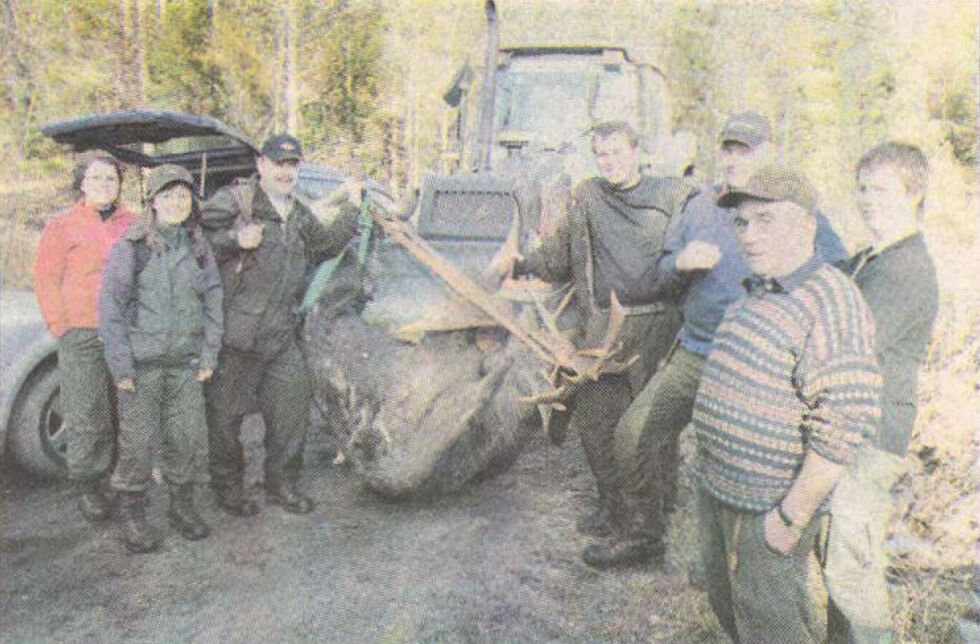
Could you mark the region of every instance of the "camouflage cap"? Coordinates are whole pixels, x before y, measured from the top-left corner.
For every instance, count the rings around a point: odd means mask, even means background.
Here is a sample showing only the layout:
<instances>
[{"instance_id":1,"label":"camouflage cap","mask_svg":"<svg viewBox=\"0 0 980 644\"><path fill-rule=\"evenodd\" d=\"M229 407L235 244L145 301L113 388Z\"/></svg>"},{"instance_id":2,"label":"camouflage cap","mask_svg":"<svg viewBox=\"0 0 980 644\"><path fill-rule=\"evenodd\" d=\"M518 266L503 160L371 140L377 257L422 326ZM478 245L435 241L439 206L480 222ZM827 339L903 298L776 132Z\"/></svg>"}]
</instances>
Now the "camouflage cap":
<instances>
[{"instance_id":1,"label":"camouflage cap","mask_svg":"<svg viewBox=\"0 0 980 644\"><path fill-rule=\"evenodd\" d=\"M298 160L302 158L302 150L299 141L295 138L287 134L272 135L263 143L261 150L261 155L273 161Z\"/></svg>"},{"instance_id":2,"label":"camouflage cap","mask_svg":"<svg viewBox=\"0 0 980 644\"><path fill-rule=\"evenodd\" d=\"M165 164L153 168L149 171L146 177L145 186L146 194L145 198L147 202L153 199L163 188L172 183L182 183L188 185L193 193L193 178L189 171L182 167L172 164Z\"/></svg>"},{"instance_id":3,"label":"camouflage cap","mask_svg":"<svg viewBox=\"0 0 980 644\"><path fill-rule=\"evenodd\" d=\"M755 200L773 202L787 201L797 204L813 215L816 211L818 198L816 190L804 175L784 167L776 166L767 166L755 172L749 179L745 187L733 190L721 196L717 204L726 208L736 207L746 200Z\"/></svg>"},{"instance_id":4,"label":"camouflage cap","mask_svg":"<svg viewBox=\"0 0 980 644\"><path fill-rule=\"evenodd\" d=\"M752 148L772 139L772 129L769 121L765 116L753 111L747 111L732 116L726 121L719 138L721 144L732 141L744 144Z\"/></svg>"}]
</instances>

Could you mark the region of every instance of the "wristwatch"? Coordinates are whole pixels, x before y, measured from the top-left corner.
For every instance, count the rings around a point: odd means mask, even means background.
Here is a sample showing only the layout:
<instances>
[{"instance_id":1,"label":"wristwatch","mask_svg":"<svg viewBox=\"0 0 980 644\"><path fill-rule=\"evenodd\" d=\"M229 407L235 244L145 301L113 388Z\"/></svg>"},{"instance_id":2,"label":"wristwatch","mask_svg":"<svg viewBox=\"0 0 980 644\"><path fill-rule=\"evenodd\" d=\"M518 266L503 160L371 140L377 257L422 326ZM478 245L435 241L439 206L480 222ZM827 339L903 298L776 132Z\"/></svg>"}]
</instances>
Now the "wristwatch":
<instances>
[{"instance_id":1,"label":"wristwatch","mask_svg":"<svg viewBox=\"0 0 980 644\"><path fill-rule=\"evenodd\" d=\"M793 520L785 510L780 502L776 506L777 513L784 526L789 529L798 534L802 532L802 526L794 522Z\"/></svg>"}]
</instances>

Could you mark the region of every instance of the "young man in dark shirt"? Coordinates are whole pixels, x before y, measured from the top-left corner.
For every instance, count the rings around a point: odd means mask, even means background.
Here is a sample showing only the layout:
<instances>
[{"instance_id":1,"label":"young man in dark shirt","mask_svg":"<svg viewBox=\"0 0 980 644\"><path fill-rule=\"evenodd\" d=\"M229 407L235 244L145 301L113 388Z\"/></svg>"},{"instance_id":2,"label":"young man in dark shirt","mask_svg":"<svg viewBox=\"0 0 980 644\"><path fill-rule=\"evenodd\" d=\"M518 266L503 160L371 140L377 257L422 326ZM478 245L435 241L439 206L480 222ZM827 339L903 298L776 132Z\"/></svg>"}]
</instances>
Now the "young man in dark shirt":
<instances>
[{"instance_id":1,"label":"young man in dark shirt","mask_svg":"<svg viewBox=\"0 0 980 644\"><path fill-rule=\"evenodd\" d=\"M610 533L619 516L620 494L614 451L613 429L620 417L669 348L680 322L677 310L651 298L651 271L659 255L668 221L677 216L693 190L680 179L650 177L640 172L640 150L636 133L627 122L607 122L593 128L592 147L601 176L587 179L576 186L565 215L552 231L518 258L505 246L492 263L493 271L501 275L531 273L549 282L572 282L583 321L576 343L580 348L599 347L604 337L613 291L626 310L626 318L621 337L623 347L620 356L638 358L626 373L602 375L598 380L585 383L579 390L570 410L569 427L578 431L591 469L596 478L599 498L598 511L582 517L577 526L581 533L597 535Z\"/></svg>"},{"instance_id":2,"label":"young man in dark shirt","mask_svg":"<svg viewBox=\"0 0 980 644\"><path fill-rule=\"evenodd\" d=\"M882 547L892 505L890 489L897 480L915 420L917 373L926 353L938 308L938 288L935 268L919 228L923 210L928 171L927 160L917 147L890 141L869 150L856 165L857 206L870 234L872 244L853 257L845 266L860 289L873 314L876 330L876 353L883 379L882 420L873 442L859 452L856 464L847 471L834 492L825 568L829 597L828 631L832 642L891 642L891 619L885 575L886 560Z\"/></svg>"}]
</instances>

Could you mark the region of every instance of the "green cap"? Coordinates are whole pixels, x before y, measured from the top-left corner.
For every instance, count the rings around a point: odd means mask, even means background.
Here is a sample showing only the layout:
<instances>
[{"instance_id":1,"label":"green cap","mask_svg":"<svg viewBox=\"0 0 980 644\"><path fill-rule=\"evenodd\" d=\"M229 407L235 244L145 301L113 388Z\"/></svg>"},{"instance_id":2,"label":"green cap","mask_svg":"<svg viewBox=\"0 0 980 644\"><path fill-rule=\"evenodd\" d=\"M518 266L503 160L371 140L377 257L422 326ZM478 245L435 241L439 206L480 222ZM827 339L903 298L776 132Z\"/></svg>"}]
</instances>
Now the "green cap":
<instances>
[{"instance_id":1,"label":"green cap","mask_svg":"<svg viewBox=\"0 0 980 644\"><path fill-rule=\"evenodd\" d=\"M189 171L182 167L172 164L165 164L153 168L148 172L145 183L146 194L145 198L147 202L153 199L163 188L172 183L183 183L189 186L193 193L193 178Z\"/></svg>"},{"instance_id":2,"label":"green cap","mask_svg":"<svg viewBox=\"0 0 980 644\"><path fill-rule=\"evenodd\" d=\"M729 141L738 142L753 148L766 141L772 141L772 131L768 118L756 112L748 111L731 116L726 122L719 138L722 144Z\"/></svg>"},{"instance_id":3,"label":"green cap","mask_svg":"<svg viewBox=\"0 0 980 644\"><path fill-rule=\"evenodd\" d=\"M719 198L718 205L725 208L737 207L741 203L747 200L754 200L774 202L787 201L798 204L811 214L815 213L818 200L816 190L807 178L802 174L784 167L776 166L767 166L755 172L749 179L745 187L731 190Z\"/></svg>"}]
</instances>

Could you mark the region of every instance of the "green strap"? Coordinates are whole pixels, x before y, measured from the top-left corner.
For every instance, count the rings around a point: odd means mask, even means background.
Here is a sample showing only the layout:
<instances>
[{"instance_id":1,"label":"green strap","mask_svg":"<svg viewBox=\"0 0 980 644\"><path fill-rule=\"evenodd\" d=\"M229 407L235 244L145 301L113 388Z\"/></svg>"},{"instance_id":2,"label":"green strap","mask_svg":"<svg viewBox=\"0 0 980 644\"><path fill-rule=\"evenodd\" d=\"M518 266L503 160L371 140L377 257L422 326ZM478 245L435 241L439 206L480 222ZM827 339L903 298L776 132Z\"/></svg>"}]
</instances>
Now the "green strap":
<instances>
[{"instance_id":1,"label":"green strap","mask_svg":"<svg viewBox=\"0 0 980 644\"><path fill-rule=\"evenodd\" d=\"M321 296L338 265L347 252L346 248L337 255L325 261L320 264L304 294L302 301L296 309L296 314L303 315L312 309ZM364 194L362 198L358 216L358 228L360 235L357 253L357 261L360 266L364 265L367 258L373 226L373 221L369 215L370 201L369 194Z\"/></svg>"},{"instance_id":2,"label":"green strap","mask_svg":"<svg viewBox=\"0 0 980 644\"><path fill-rule=\"evenodd\" d=\"M300 304L296 309L296 313L300 315L306 314L316 303L319 299L340 262L346 253L346 248L335 256L321 263L317 269L308 287Z\"/></svg>"},{"instance_id":3,"label":"green strap","mask_svg":"<svg viewBox=\"0 0 980 644\"><path fill-rule=\"evenodd\" d=\"M370 215L371 201L370 194L365 190L362 195L358 218L358 227L360 235L357 256L358 265L363 266L366 261L370 243L373 227L373 221Z\"/></svg>"}]
</instances>

